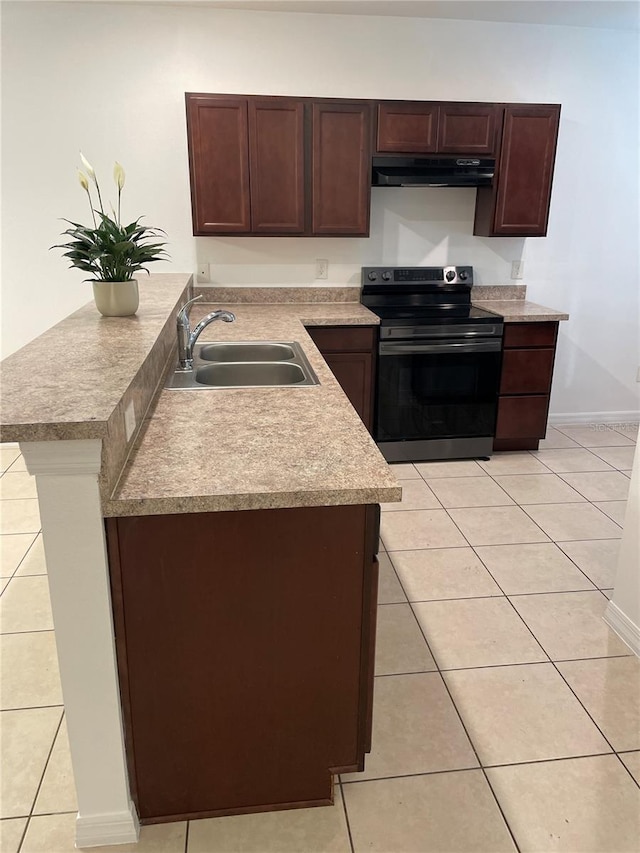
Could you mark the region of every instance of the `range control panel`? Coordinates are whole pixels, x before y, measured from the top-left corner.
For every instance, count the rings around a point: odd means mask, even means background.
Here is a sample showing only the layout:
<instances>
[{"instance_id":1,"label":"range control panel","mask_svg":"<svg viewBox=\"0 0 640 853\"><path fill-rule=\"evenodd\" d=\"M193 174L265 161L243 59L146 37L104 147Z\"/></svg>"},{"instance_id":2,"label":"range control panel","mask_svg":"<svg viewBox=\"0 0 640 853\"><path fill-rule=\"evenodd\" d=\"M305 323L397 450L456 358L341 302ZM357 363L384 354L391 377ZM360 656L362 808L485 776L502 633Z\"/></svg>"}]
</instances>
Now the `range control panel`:
<instances>
[{"instance_id":1,"label":"range control panel","mask_svg":"<svg viewBox=\"0 0 640 853\"><path fill-rule=\"evenodd\" d=\"M381 284L447 284L451 285L460 284L468 287L473 284L473 268L469 266L447 266L443 267L362 267L362 285Z\"/></svg>"}]
</instances>

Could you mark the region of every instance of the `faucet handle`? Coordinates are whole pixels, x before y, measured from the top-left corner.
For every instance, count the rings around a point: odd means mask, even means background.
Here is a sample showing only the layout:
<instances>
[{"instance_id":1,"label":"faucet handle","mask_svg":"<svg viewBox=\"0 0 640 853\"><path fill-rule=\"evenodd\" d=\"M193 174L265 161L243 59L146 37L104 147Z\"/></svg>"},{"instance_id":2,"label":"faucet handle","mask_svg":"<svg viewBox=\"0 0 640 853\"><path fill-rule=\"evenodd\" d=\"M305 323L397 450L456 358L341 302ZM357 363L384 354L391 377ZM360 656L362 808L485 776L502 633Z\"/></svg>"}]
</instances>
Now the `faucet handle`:
<instances>
[{"instance_id":1,"label":"faucet handle","mask_svg":"<svg viewBox=\"0 0 640 853\"><path fill-rule=\"evenodd\" d=\"M178 312L177 317L177 321L179 325L188 324L188 309L194 302L198 301L203 298L202 295L198 295L185 303Z\"/></svg>"}]
</instances>

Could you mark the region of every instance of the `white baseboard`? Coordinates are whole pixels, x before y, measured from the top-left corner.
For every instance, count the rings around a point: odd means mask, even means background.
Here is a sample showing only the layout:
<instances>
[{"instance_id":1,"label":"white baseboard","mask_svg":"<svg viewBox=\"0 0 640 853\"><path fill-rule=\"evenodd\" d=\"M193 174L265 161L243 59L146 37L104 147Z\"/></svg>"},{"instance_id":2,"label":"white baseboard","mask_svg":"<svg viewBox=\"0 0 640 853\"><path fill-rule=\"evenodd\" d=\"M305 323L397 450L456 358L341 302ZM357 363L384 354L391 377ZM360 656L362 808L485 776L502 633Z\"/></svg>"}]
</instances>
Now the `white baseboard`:
<instances>
[{"instance_id":1,"label":"white baseboard","mask_svg":"<svg viewBox=\"0 0 640 853\"><path fill-rule=\"evenodd\" d=\"M609 411L607 412L590 412L568 413L550 413L548 419L550 425L559 424L590 424L594 423L615 424L636 423L640 421L640 411Z\"/></svg>"},{"instance_id":2,"label":"white baseboard","mask_svg":"<svg viewBox=\"0 0 640 853\"><path fill-rule=\"evenodd\" d=\"M78 848L137 843L139 839L140 828L137 813L134 805L131 801L129 810L117 813L89 815L78 815L76 819L76 844Z\"/></svg>"},{"instance_id":3,"label":"white baseboard","mask_svg":"<svg viewBox=\"0 0 640 853\"><path fill-rule=\"evenodd\" d=\"M633 622L613 601L609 601L604 616L604 620L629 647L634 652L636 656L640 656L640 627Z\"/></svg>"}]
</instances>

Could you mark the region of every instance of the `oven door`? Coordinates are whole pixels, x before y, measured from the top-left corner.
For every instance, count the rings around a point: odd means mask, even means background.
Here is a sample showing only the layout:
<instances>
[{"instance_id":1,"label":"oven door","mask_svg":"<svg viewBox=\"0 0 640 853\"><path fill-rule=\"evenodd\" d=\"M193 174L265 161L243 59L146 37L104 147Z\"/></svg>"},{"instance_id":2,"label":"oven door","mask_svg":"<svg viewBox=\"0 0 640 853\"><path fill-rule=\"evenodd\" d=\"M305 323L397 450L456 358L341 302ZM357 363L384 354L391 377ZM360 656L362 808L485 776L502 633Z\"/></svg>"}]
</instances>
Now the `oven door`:
<instances>
[{"instance_id":1,"label":"oven door","mask_svg":"<svg viewBox=\"0 0 640 853\"><path fill-rule=\"evenodd\" d=\"M380 343L375 431L375 437L378 442L473 437L489 437L494 436L501 365L501 338L451 341L398 341Z\"/></svg>"}]
</instances>

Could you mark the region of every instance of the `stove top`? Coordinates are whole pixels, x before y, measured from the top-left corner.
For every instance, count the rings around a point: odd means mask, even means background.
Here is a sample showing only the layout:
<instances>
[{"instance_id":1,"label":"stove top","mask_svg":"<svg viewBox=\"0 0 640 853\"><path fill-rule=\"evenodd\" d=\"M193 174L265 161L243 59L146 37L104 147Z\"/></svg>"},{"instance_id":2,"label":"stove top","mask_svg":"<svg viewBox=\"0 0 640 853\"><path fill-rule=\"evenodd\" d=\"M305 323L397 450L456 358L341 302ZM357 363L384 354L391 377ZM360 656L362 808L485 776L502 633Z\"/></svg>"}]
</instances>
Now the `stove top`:
<instances>
[{"instance_id":1,"label":"stove top","mask_svg":"<svg viewBox=\"0 0 640 853\"><path fill-rule=\"evenodd\" d=\"M442 267L362 267L362 291L361 302L381 319L381 325L407 325L472 322L477 323L491 323L501 316L485 309L475 307L471 303L471 290L473 283L473 268L469 266L450 266Z\"/></svg>"},{"instance_id":2,"label":"stove top","mask_svg":"<svg viewBox=\"0 0 640 853\"><path fill-rule=\"evenodd\" d=\"M393 322L394 325L415 325L422 323L432 325L440 323L462 322L469 321L487 323L494 322L498 319L502 321L502 316L490 311L470 305L465 306L455 305L447 306L443 305L429 309L416 306L402 308L391 306L375 306L367 305L367 307L380 318L382 324Z\"/></svg>"}]
</instances>

